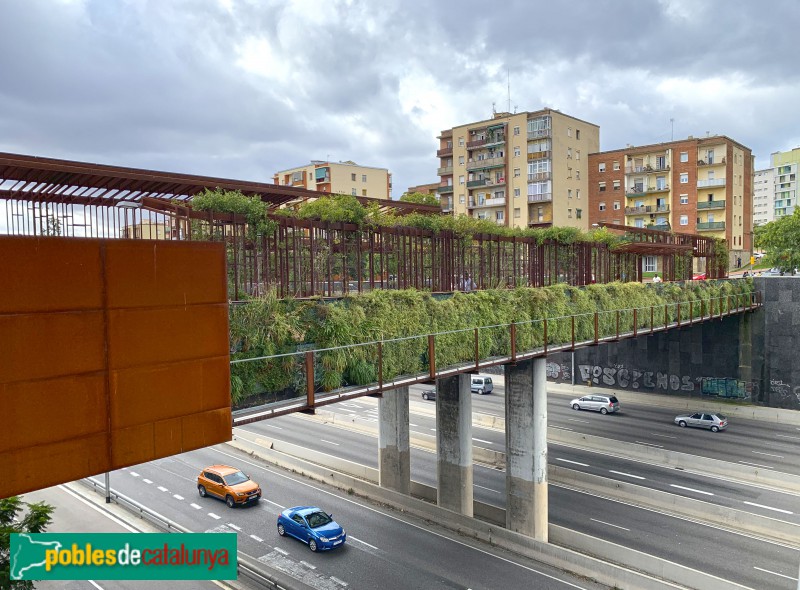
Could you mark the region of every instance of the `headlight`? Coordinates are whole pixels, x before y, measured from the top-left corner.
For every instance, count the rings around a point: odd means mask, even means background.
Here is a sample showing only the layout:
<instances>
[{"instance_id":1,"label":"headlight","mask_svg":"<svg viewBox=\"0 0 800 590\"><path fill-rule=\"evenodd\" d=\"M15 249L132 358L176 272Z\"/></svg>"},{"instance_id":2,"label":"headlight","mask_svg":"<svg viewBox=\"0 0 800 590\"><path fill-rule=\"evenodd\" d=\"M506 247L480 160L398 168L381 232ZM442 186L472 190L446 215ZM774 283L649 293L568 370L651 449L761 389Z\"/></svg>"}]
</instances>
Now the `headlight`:
<instances>
[{"instance_id":1,"label":"headlight","mask_svg":"<svg viewBox=\"0 0 800 590\"><path fill-rule=\"evenodd\" d=\"M235 494L239 497L244 497L248 494L242 492L238 492Z\"/></svg>"},{"instance_id":2,"label":"headlight","mask_svg":"<svg viewBox=\"0 0 800 590\"><path fill-rule=\"evenodd\" d=\"M320 540L323 542L329 542L329 539L327 537L321 536L320 535Z\"/></svg>"}]
</instances>

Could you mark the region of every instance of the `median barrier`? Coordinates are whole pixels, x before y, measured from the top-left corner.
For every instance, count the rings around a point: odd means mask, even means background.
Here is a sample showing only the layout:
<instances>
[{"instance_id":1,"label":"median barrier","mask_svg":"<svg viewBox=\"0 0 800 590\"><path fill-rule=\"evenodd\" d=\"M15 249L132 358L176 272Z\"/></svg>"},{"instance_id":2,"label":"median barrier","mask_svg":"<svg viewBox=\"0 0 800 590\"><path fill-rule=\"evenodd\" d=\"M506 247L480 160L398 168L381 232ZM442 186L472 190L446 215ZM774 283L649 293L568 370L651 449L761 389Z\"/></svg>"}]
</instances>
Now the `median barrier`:
<instances>
[{"instance_id":1,"label":"median barrier","mask_svg":"<svg viewBox=\"0 0 800 590\"><path fill-rule=\"evenodd\" d=\"M428 520L459 534L477 539L530 558L540 562L621 590L675 590L680 587L701 590L747 590L745 587L691 568L555 525L549 525L549 543L544 543L496 525L465 516L413 497L383 488L371 482L334 471L322 466L278 452L275 448L260 447L251 441L236 438L227 444L269 463L404 511L416 517Z\"/></svg>"}]
</instances>

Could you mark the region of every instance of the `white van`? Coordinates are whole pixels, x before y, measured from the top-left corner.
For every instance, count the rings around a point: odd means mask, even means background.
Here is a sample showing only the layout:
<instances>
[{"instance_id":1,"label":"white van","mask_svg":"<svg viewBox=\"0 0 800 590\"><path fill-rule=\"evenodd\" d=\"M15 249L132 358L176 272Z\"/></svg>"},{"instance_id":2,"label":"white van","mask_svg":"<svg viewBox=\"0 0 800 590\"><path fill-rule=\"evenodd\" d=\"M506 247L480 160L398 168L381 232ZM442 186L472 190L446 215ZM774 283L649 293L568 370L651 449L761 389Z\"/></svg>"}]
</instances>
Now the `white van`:
<instances>
[{"instance_id":1,"label":"white van","mask_svg":"<svg viewBox=\"0 0 800 590\"><path fill-rule=\"evenodd\" d=\"M473 375L471 379L471 393L488 394L492 392L493 388L492 378L487 375Z\"/></svg>"}]
</instances>

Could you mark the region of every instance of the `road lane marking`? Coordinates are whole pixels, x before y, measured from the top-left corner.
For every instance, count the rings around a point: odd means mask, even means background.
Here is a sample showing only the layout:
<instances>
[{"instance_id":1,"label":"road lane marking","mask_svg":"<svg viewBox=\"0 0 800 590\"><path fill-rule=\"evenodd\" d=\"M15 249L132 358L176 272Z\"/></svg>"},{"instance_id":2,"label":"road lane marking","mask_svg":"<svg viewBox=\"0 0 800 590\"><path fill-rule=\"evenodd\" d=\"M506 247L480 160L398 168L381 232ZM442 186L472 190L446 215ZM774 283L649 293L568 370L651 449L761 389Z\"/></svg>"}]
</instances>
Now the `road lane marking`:
<instances>
[{"instance_id":1,"label":"road lane marking","mask_svg":"<svg viewBox=\"0 0 800 590\"><path fill-rule=\"evenodd\" d=\"M676 439L677 437L675 436L665 435L653 433L651 436L661 437L663 438Z\"/></svg>"},{"instance_id":2,"label":"road lane marking","mask_svg":"<svg viewBox=\"0 0 800 590\"><path fill-rule=\"evenodd\" d=\"M288 552L278 547L275 547L274 550L279 553L285 556L288 556L289 554Z\"/></svg>"},{"instance_id":3,"label":"road lane marking","mask_svg":"<svg viewBox=\"0 0 800 590\"><path fill-rule=\"evenodd\" d=\"M472 440L474 441L483 443L488 444L495 444L491 441L485 440L473 437Z\"/></svg>"},{"instance_id":4,"label":"road lane marking","mask_svg":"<svg viewBox=\"0 0 800 590\"><path fill-rule=\"evenodd\" d=\"M575 461L565 459L561 458L556 458L557 461L573 464L585 467L589 467L589 464L587 464Z\"/></svg>"},{"instance_id":5,"label":"road lane marking","mask_svg":"<svg viewBox=\"0 0 800 590\"><path fill-rule=\"evenodd\" d=\"M130 475L134 477L140 477L140 473L139 475L137 472L129 471Z\"/></svg>"},{"instance_id":6,"label":"road lane marking","mask_svg":"<svg viewBox=\"0 0 800 590\"><path fill-rule=\"evenodd\" d=\"M251 533L250 538L251 538L258 542L263 542L263 539L255 535L252 535Z\"/></svg>"},{"instance_id":7,"label":"road lane marking","mask_svg":"<svg viewBox=\"0 0 800 590\"><path fill-rule=\"evenodd\" d=\"M752 506L770 510L790 515L794 514L792 511L776 508L747 501L744 501L744 504Z\"/></svg>"},{"instance_id":8,"label":"road lane marking","mask_svg":"<svg viewBox=\"0 0 800 590\"><path fill-rule=\"evenodd\" d=\"M96 588L100 590L103 590L103 587L91 580L88 580L89 583Z\"/></svg>"},{"instance_id":9,"label":"road lane marking","mask_svg":"<svg viewBox=\"0 0 800 590\"><path fill-rule=\"evenodd\" d=\"M202 507L201 506L194 503L190 503L190 506L195 509L202 509Z\"/></svg>"},{"instance_id":10,"label":"road lane marking","mask_svg":"<svg viewBox=\"0 0 800 590\"><path fill-rule=\"evenodd\" d=\"M184 500L184 497L177 494L173 494L173 497L178 500Z\"/></svg>"},{"instance_id":11,"label":"road lane marking","mask_svg":"<svg viewBox=\"0 0 800 590\"><path fill-rule=\"evenodd\" d=\"M142 481L147 484L152 484L153 482L151 480L147 479L143 479Z\"/></svg>"},{"instance_id":12,"label":"road lane marking","mask_svg":"<svg viewBox=\"0 0 800 590\"><path fill-rule=\"evenodd\" d=\"M782 438L786 438L796 440L800 440L800 437L795 436L783 435L777 434L776 437Z\"/></svg>"},{"instance_id":13,"label":"road lane marking","mask_svg":"<svg viewBox=\"0 0 800 590\"><path fill-rule=\"evenodd\" d=\"M565 427L555 425L551 425L550 427L562 430L571 431L573 431L573 429Z\"/></svg>"},{"instance_id":14,"label":"road lane marking","mask_svg":"<svg viewBox=\"0 0 800 590\"><path fill-rule=\"evenodd\" d=\"M437 429L433 428L428 429L434 432L436 432L436 430Z\"/></svg>"},{"instance_id":15,"label":"road lane marking","mask_svg":"<svg viewBox=\"0 0 800 590\"><path fill-rule=\"evenodd\" d=\"M228 525L226 525L235 530L240 531L242 530L241 527L231 523L228 523Z\"/></svg>"},{"instance_id":16,"label":"road lane marking","mask_svg":"<svg viewBox=\"0 0 800 590\"><path fill-rule=\"evenodd\" d=\"M773 457L778 458L784 459L784 456L773 454L755 451L751 451L752 453L761 455Z\"/></svg>"},{"instance_id":17,"label":"road lane marking","mask_svg":"<svg viewBox=\"0 0 800 590\"><path fill-rule=\"evenodd\" d=\"M170 491L166 488L162 486L158 486L158 490L163 492L167 492Z\"/></svg>"},{"instance_id":18,"label":"road lane marking","mask_svg":"<svg viewBox=\"0 0 800 590\"><path fill-rule=\"evenodd\" d=\"M341 402L339 405L343 407L353 408L362 409L363 405L362 407L360 404L349 402Z\"/></svg>"},{"instance_id":19,"label":"road lane marking","mask_svg":"<svg viewBox=\"0 0 800 590\"><path fill-rule=\"evenodd\" d=\"M378 547L377 547L366 542L351 535L347 537L349 538L348 539L352 541L356 541L371 548L375 550L379 550Z\"/></svg>"},{"instance_id":20,"label":"road lane marking","mask_svg":"<svg viewBox=\"0 0 800 590\"><path fill-rule=\"evenodd\" d=\"M208 517L209 516L217 520L221 519L222 518L214 513L208 513Z\"/></svg>"},{"instance_id":21,"label":"road lane marking","mask_svg":"<svg viewBox=\"0 0 800 590\"><path fill-rule=\"evenodd\" d=\"M475 487L483 489L496 493L501 493L500 491L489 488L475 484L473 484L474 486Z\"/></svg>"},{"instance_id":22,"label":"road lane marking","mask_svg":"<svg viewBox=\"0 0 800 590\"><path fill-rule=\"evenodd\" d=\"M409 423L409 426L414 427L420 427L417 424Z\"/></svg>"},{"instance_id":23,"label":"road lane marking","mask_svg":"<svg viewBox=\"0 0 800 590\"><path fill-rule=\"evenodd\" d=\"M738 461L741 463L748 465L764 468L769 469L773 469L773 467L760 464L757 464L749 462L743 461Z\"/></svg>"},{"instance_id":24,"label":"road lane marking","mask_svg":"<svg viewBox=\"0 0 800 590\"><path fill-rule=\"evenodd\" d=\"M349 584L333 576L331 576L330 579L334 582L344 587L347 587L348 585Z\"/></svg>"},{"instance_id":25,"label":"road lane marking","mask_svg":"<svg viewBox=\"0 0 800 590\"><path fill-rule=\"evenodd\" d=\"M590 423L590 421L586 420L571 418L566 419L569 421L585 423Z\"/></svg>"},{"instance_id":26,"label":"road lane marking","mask_svg":"<svg viewBox=\"0 0 800 590\"><path fill-rule=\"evenodd\" d=\"M630 531L630 529L617 525L591 518L590 520L609 526L627 531Z\"/></svg>"},{"instance_id":27,"label":"road lane marking","mask_svg":"<svg viewBox=\"0 0 800 590\"><path fill-rule=\"evenodd\" d=\"M642 444L648 446L656 447L659 448L663 448L663 445L659 445L642 441L634 441L638 444Z\"/></svg>"},{"instance_id":28,"label":"road lane marking","mask_svg":"<svg viewBox=\"0 0 800 590\"><path fill-rule=\"evenodd\" d=\"M682 486L674 484L670 484L671 486L672 487L701 494L711 496L715 495L713 493Z\"/></svg>"},{"instance_id":29,"label":"road lane marking","mask_svg":"<svg viewBox=\"0 0 800 590\"><path fill-rule=\"evenodd\" d=\"M790 576L782 574L765 569L755 566L754 565L754 569L767 573L768 573L781 577L792 580L797 580L797 578Z\"/></svg>"},{"instance_id":30,"label":"road lane marking","mask_svg":"<svg viewBox=\"0 0 800 590\"><path fill-rule=\"evenodd\" d=\"M305 561L301 560L299 563L307 567L312 570L315 570L316 568L317 567Z\"/></svg>"},{"instance_id":31,"label":"road lane marking","mask_svg":"<svg viewBox=\"0 0 800 590\"><path fill-rule=\"evenodd\" d=\"M279 504L275 502L268 499L266 499L267 502L274 505L274 506L278 507L281 511L286 509L286 507Z\"/></svg>"},{"instance_id":32,"label":"road lane marking","mask_svg":"<svg viewBox=\"0 0 800 590\"><path fill-rule=\"evenodd\" d=\"M340 444L335 442L329 441L324 439L320 439L321 442L329 444L336 446L340 446Z\"/></svg>"},{"instance_id":33,"label":"road lane marking","mask_svg":"<svg viewBox=\"0 0 800 590\"><path fill-rule=\"evenodd\" d=\"M279 430L283 430L283 428L281 427L268 424L264 424L265 427L271 428Z\"/></svg>"},{"instance_id":34,"label":"road lane marking","mask_svg":"<svg viewBox=\"0 0 800 590\"><path fill-rule=\"evenodd\" d=\"M636 475L612 470L609 470L610 473L618 474L619 475L628 477L641 480L645 480L647 478L640 476Z\"/></svg>"}]
</instances>

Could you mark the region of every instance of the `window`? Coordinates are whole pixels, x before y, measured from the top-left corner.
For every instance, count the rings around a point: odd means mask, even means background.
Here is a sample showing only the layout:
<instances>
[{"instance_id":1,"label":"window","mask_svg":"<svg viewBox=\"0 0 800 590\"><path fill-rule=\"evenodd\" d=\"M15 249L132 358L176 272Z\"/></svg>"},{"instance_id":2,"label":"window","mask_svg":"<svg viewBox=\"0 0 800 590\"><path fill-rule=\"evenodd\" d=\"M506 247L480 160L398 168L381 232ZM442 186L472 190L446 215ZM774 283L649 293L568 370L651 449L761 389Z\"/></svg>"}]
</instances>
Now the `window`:
<instances>
[{"instance_id":1,"label":"window","mask_svg":"<svg viewBox=\"0 0 800 590\"><path fill-rule=\"evenodd\" d=\"M459 202L460 204L464 204L465 202L465 195L461 194L460 196L459 194Z\"/></svg>"},{"instance_id":2,"label":"window","mask_svg":"<svg viewBox=\"0 0 800 590\"><path fill-rule=\"evenodd\" d=\"M613 209L616 210L620 210L620 208L621 206L619 201L614 201L613 204Z\"/></svg>"},{"instance_id":3,"label":"window","mask_svg":"<svg viewBox=\"0 0 800 590\"><path fill-rule=\"evenodd\" d=\"M568 175L567 173L567 178L570 179L572 178L572 169L573 168L569 167L567 169Z\"/></svg>"},{"instance_id":4,"label":"window","mask_svg":"<svg viewBox=\"0 0 800 590\"><path fill-rule=\"evenodd\" d=\"M515 126L513 129L513 135L517 136L520 135L520 128L519 126Z\"/></svg>"},{"instance_id":5,"label":"window","mask_svg":"<svg viewBox=\"0 0 800 590\"><path fill-rule=\"evenodd\" d=\"M514 171L514 177L519 177L521 173L520 172L520 168L515 168Z\"/></svg>"},{"instance_id":6,"label":"window","mask_svg":"<svg viewBox=\"0 0 800 590\"><path fill-rule=\"evenodd\" d=\"M580 130L576 128L575 135L576 139L580 139Z\"/></svg>"},{"instance_id":7,"label":"window","mask_svg":"<svg viewBox=\"0 0 800 590\"><path fill-rule=\"evenodd\" d=\"M579 180L580 180L580 170L578 170L580 169L576 170L576 179Z\"/></svg>"},{"instance_id":8,"label":"window","mask_svg":"<svg viewBox=\"0 0 800 590\"><path fill-rule=\"evenodd\" d=\"M619 180L614 180L613 183L613 190L616 190L614 191L620 190L621 186L621 181Z\"/></svg>"},{"instance_id":9,"label":"window","mask_svg":"<svg viewBox=\"0 0 800 590\"><path fill-rule=\"evenodd\" d=\"M576 219L581 219L582 217L582 209L576 209Z\"/></svg>"},{"instance_id":10,"label":"window","mask_svg":"<svg viewBox=\"0 0 800 590\"><path fill-rule=\"evenodd\" d=\"M599 163L598 169L600 173L605 172L606 168L606 164L604 163Z\"/></svg>"},{"instance_id":11,"label":"window","mask_svg":"<svg viewBox=\"0 0 800 590\"><path fill-rule=\"evenodd\" d=\"M688 225L688 215L681 215L680 217L679 224L683 226Z\"/></svg>"},{"instance_id":12,"label":"window","mask_svg":"<svg viewBox=\"0 0 800 590\"><path fill-rule=\"evenodd\" d=\"M576 150L576 160L580 160L580 150Z\"/></svg>"},{"instance_id":13,"label":"window","mask_svg":"<svg viewBox=\"0 0 800 590\"><path fill-rule=\"evenodd\" d=\"M606 209L606 203L604 202L600 202L599 205L599 211L605 211Z\"/></svg>"},{"instance_id":14,"label":"window","mask_svg":"<svg viewBox=\"0 0 800 590\"><path fill-rule=\"evenodd\" d=\"M538 207L537 210L537 221L541 222L542 220L543 222L543 207Z\"/></svg>"},{"instance_id":15,"label":"window","mask_svg":"<svg viewBox=\"0 0 800 590\"><path fill-rule=\"evenodd\" d=\"M366 189L362 189L362 196L367 196L367 191Z\"/></svg>"},{"instance_id":16,"label":"window","mask_svg":"<svg viewBox=\"0 0 800 590\"><path fill-rule=\"evenodd\" d=\"M681 173L680 176L680 182L681 184L685 184L688 183L688 173Z\"/></svg>"},{"instance_id":17,"label":"window","mask_svg":"<svg viewBox=\"0 0 800 590\"><path fill-rule=\"evenodd\" d=\"M573 148L569 147L567 149L567 159L572 159L572 149Z\"/></svg>"},{"instance_id":18,"label":"window","mask_svg":"<svg viewBox=\"0 0 800 590\"><path fill-rule=\"evenodd\" d=\"M680 162L688 162L688 152L680 152Z\"/></svg>"},{"instance_id":19,"label":"window","mask_svg":"<svg viewBox=\"0 0 800 590\"><path fill-rule=\"evenodd\" d=\"M516 198L520 196L520 188L515 188L514 191L514 197Z\"/></svg>"},{"instance_id":20,"label":"window","mask_svg":"<svg viewBox=\"0 0 800 590\"><path fill-rule=\"evenodd\" d=\"M681 194L680 197L680 204L684 205L687 204L688 204L688 194Z\"/></svg>"},{"instance_id":21,"label":"window","mask_svg":"<svg viewBox=\"0 0 800 590\"><path fill-rule=\"evenodd\" d=\"M362 182L367 182L367 176L368 175L364 174L362 176Z\"/></svg>"},{"instance_id":22,"label":"window","mask_svg":"<svg viewBox=\"0 0 800 590\"><path fill-rule=\"evenodd\" d=\"M354 173L352 173L351 176L351 181L355 182L357 178L357 175Z\"/></svg>"},{"instance_id":23,"label":"window","mask_svg":"<svg viewBox=\"0 0 800 590\"><path fill-rule=\"evenodd\" d=\"M464 157L462 154L459 158L458 163L459 161L459 166L464 166Z\"/></svg>"},{"instance_id":24,"label":"window","mask_svg":"<svg viewBox=\"0 0 800 590\"><path fill-rule=\"evenodd\" d=\"M641 218L636 218L634 221L634 226L637 228L643 228L644 226L644 220Z\"/></svg>"},{"instance_id":25,"label":"window","mask_svg":"<svg viewBox=\"0 0 800 590\"><path fill-rule=\"evenodd\" d=\"M521 155L521 151L520 147L514 147L514 157L517 157Z\"/></svg>"},{"instance_id":26,"label":"window","mask_svg":"<svg viewBox=\"0 0 800 590\"><path fill-rule=\"evenodd\" d=\"M354 196L358 195L357 194L357 191L354 187L351 191L351 195Z\"/></svg>"},{"instance_id":27,"label":"window","mask_svg":"<svg viewBox=\"0 0 800 590\"><path fill-rule=\"evenodd\" d=\"M576 189L576 199L580 199L581 197L580 193L580 189Z\"/></svg>"},{"instance_id":28,"label":"window","mask_svg":"<svg viewBox=\"0 0 800 590\"><path fill-rule=\"evenodd\" d=\"M520 218L521 216L521 212L520 208L514 208L514 213L513 211L514 218Z\"/></svg>"},{"instance_id":29,"label":"window","mask_svg":"<svg viewBox=\"0 0 800 590\"><path fill-rule=\"evenodd\" d=\"M464 138L465 137L461 136L458 139L458 145L462 147L465 145Z\"/></svg>"},{"instance_id":30,"label":"window","mask_svg":"<svg viewBox=\"0 0 800 590\"><path fill-rule=\"evenodd\" d=\"M613 164L613 170L617 171L620 170L620 165L618 161L614 161Z\"/></svg>"},{"instance_id":31,"label":"window","mask_svg":"<svg viewBox=\"0 0 800 590\"><path fill-rule=\"evenodd\" d=\"M656 263L656 256L644 256L644 272L656 272L657 268Z\"/></svg>"},{"instance_id":32,"label":"window","mask_svg":"<svg viewBox=\"0 0 800 590\"><path fill-rule=\"evenodd\" d=\"M599 191L601 192L605 192L606 190L606 183L604 182L599 182Z\"/></svg>"},{"instance_id":33,"label":"window","mask_svg":"<svg viewBox=\"0 0 800 590\"><path fill-rule=\"evenodd\" d=\"M465 177L464 175L460 175L459 178L459 183L460 185L464 185L465 183Z\"/></svg>"},{"instance_id":34,"label":"window","mask_svg":"<svg viewBox=\"0 0 800 590\"><path fill-rule=\"evenodd\" d=\"M571 127L567 127L567 135L568 137L572 137L572 129Z\"/></svg>"},{"instance_id":35,"label":"window","mask_svg":"<svg viewBox=\"0 0 800 590\"><path fill-rule=\"evenodd\" d=\"M572 189L568 189L568 199L571 199L572 197Z\"/></svg>"},{"instance_id":36,"label":"window","mask_svg":"<svg viewBox=\"0 0 800 590\"><path fill-rule=\"evenodd\" d=\"M499 221L503 221L504 219L504 212L502 211L496 211L496 220Z\"/></svg>"},{"instance_id":37,"label":"window","mask_svg":"<svg viewBox=\"0 0 800 590\"><path fill-rule=\"evenodd\" d=\"M568 210L568 218L572 218L572 210L570 207Z\"/></svg>"}]
</instances>

